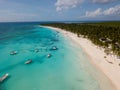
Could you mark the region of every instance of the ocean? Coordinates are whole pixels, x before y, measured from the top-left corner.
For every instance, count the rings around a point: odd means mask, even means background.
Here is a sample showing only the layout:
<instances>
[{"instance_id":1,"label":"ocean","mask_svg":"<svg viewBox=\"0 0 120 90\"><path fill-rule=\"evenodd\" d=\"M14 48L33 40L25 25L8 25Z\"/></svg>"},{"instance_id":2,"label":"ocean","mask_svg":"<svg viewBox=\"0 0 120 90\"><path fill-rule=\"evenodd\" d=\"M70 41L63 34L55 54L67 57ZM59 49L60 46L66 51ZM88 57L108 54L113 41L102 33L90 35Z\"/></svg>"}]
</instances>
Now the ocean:
<instances>
[{"instance_id":1,"label":"ocean","mask_svg":"<svg viewBox=\"0 0 120 90\"><path fill-rule=\"evenodd\" d=\"M0 90L101 90L100 84L92 74L87 70L85 65L82 63L88 60L87 56L80 47L78 47L72 43L69 39L64 37L60 32L40 26L39 23L0 23L0 73L0 77L1 77L8 72L9 76L4 82L0 83ZM28 60L32 60L32 63L28 64L24 63ZM13 52L17 52L17 54L13 55L10 54ZM53 49L53 47L55 48L56 47L58 49ZM50 57L47 57L49 53Z\"/></svg>"}]
</instances>

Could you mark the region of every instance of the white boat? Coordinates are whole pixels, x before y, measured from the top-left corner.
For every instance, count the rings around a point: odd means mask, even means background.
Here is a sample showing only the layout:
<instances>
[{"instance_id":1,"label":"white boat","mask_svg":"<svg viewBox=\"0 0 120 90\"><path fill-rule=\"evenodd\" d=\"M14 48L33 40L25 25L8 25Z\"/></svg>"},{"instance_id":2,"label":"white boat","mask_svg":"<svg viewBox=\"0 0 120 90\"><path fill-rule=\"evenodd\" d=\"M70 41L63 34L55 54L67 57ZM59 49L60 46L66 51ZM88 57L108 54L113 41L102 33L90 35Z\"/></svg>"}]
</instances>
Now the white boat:
<instances>
[{"instance_id":1,"label":"white boat","mask_svg":"<svg viewBox=\"0 0 120 90\"><path fill-rule=\"evenodd\" d=\"M2 82L6 79L8 79L6 78L10 75L8 73L6 74L0 78L0 82Z\"/></svg>"},{"instance_id":2,"label":"white boat","mask_svg":"<svg viewBox=\"0 0 120 90\"><path fill-rule=\"evenodd\" d=\"M51 56L51 54L48 54L47 57L50 58Z\"/></svg>"},{"instance_id":3,"label":"white boat","mask_svg":"<svg viewBox=\"0 0 120 90\"><path fill-rule=\"evenodd\" d=\"M34 52L37 52L35 53L39 52L39 49L35 49Z\"/></svg>"},{"instance_id":4,"label":"white boat","mask_svg":"<svg viewBox=\"0 0 120 90\"><path fill-rule=\"evenodd\" d=\"M32 63L32 60L29 60L25 62L25 64L29 64Z\"/></svg>"},{"instance_id":5,"label":"white boat","mask_svg":"<svg viewBox=\"0 0 120 90\"><path fill-rule=\"evenodd\" d=\"M49 50L56 50L59 49L55 46L54 46Z\"/></svg>"},{"instance_id":6,"label":"white boat","mask_svg":"<svg viewBox=\"0 0 120 90\"><path fill-rule=\"evenodd\" d=\"M51 48L54 50L57 50L57 47L55 46Z\"/></svg>"},{"instance_id":7,"label":"white boat","mask_svg":"<svg viewBox=\"0 0 120 90\"><path fill-rule=\"evenodd\" d=\"M10 55L14 55L18 54L18 51L14 51L10 52Z\"/></svg>"}]
</instances>

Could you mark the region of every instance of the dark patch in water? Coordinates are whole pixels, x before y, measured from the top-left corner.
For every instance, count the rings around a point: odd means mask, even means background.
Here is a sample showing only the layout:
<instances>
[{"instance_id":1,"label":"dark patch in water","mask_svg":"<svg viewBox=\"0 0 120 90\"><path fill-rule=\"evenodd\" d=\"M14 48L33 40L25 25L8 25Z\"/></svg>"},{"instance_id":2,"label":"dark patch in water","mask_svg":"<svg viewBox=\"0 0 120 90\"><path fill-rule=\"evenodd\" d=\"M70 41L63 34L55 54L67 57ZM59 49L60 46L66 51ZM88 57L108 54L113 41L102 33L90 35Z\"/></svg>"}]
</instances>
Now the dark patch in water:
<instances>
[{"instance_id":1,"label":"dark patch in water","mask_svg":"<svg viewBox=\"0 0 120 90\"><path fill-rule=\"evenodd\" d=\"M2 88L1 82L0 85L0 90L4 90Z\"/></svg>"},{"instance_id":2,"label":"dark patch in water","mask_svg":"<svg viewBox=\"0 0 120 90\"><path fill-rule=\"evenodd\" d=\"M43 56L35 58L34 61L35 61L41 64L44 63L46 55L43 55Z\"/></svg>"},{"instance_id":3,"label":"dark patch in water","mask_svg":"<svg viewBox=\"0 0 120 90\"><path fill-rule=\"evenodd\" d=\"M0 70L0 72L3 72L14 69L15 68L20 65L24 64L24 61L19 62L17 64L11 65L10 65Z\"/></svg>"}]
</instances>

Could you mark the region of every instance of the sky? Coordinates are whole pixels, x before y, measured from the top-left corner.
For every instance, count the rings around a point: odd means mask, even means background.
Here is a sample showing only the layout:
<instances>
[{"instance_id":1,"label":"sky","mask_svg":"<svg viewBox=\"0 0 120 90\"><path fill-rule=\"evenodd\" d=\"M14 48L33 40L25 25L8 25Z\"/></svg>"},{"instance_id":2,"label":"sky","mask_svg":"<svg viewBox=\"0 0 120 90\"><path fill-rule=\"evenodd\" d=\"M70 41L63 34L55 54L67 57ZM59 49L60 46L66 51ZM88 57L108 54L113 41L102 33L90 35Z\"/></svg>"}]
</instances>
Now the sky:
<instances>
[{"instance_id":1,"label":"sky","mask_svg":"<svg viewBox=\"0 0 120 90\"><path fill-rule=\"evenodd\" d=\"M25 21L81 21L104 20L120 20L120 0L0 0L0 22L8 22Z\"/></svg>"}]
</instances>

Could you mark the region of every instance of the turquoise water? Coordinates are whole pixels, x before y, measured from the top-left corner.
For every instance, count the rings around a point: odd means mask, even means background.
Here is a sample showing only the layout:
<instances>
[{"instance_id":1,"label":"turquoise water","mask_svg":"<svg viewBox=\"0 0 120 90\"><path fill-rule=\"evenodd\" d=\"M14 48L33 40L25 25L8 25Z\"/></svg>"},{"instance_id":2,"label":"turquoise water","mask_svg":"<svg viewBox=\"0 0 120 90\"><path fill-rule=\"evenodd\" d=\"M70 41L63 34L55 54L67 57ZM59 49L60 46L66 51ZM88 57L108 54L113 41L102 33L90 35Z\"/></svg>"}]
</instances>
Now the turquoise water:
<instances>
[{"instance_id":1,"label":"turquoise water","mask_svg":"<svg viewBox=\"0 0 120 90\"><path fill-rule=\"evenodd\" d=\"M1 25L0 28L0 35L1 33L0 40L0 59L1 57L0 64L0 76L2 76L6 73L9 73L9 78L2 83L0 83L0 89L3 90L101 90L100 86L97 80L95 80L91 74L86 70L81 62L81 60L85 60L87 59L82 50L79 48L70 43L71 42L60 33L56 31L46 28L41 27L37 25L32 24L28 24L24 25L25 24L10 24L7 25ZM30 64L26 65L24 64L28 59L32 59L34 61ZM18 54L14 55L10 55L11 50L12 51L18 51ZM55 50L51 50L51 49L54 45L55 46L59 49ZM52 55L50 58L46 58L49 53ZM40 52L35 52L36 48Z\"/></svg>"}]
</instances>

